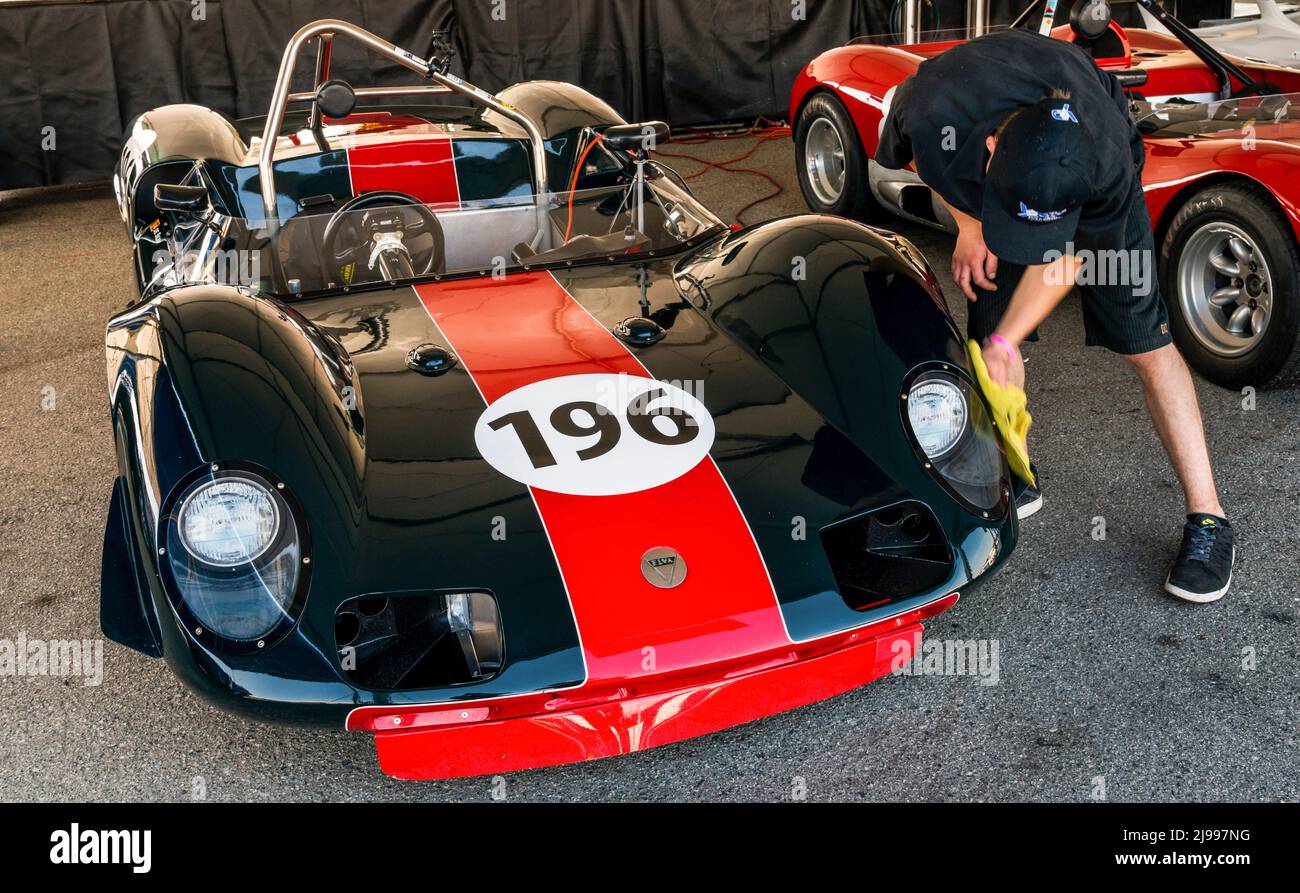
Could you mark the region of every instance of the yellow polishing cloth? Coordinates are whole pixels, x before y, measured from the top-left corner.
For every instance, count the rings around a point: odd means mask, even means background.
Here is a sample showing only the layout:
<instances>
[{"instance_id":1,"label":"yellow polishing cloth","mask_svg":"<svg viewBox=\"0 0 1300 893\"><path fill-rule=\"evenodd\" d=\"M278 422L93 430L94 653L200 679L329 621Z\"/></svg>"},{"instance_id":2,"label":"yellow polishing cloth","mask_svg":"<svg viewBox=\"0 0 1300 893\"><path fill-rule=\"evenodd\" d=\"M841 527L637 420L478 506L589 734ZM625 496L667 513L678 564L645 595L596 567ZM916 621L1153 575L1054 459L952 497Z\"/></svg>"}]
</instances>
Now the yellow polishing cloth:
<instances>
[{"instance_id":1,"label":"yellow polishing cloth","mask_svg":"<svg viewBox=\"0 0 1300 893\"><path fill-rule=\"evenodd\" d=\"M1035 484L1027 449L1027 436L1032 420L1027 408L1027 396L1023 390L1013 385L999 385L990 378L979 344L972 339L967 346L972 371L988 403L1011 470L1024 481Z\"/></svg>"}]
</instances>

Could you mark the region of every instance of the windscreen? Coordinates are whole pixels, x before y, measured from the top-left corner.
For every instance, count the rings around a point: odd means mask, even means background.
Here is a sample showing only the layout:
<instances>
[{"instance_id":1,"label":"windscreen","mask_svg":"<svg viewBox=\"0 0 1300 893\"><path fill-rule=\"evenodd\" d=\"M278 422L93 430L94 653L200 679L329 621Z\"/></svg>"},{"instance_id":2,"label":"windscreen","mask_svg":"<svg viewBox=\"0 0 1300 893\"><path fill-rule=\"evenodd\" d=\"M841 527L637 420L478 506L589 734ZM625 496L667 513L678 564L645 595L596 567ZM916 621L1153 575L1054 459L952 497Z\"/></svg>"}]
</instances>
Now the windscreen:
<instances>
[{"instance_id":1,"label":"windscreen","mask_svg":"<svg viewBox=\"0 0 1300 893\"><path fill-rule=\"evenodd\" d=\"M1300 137L1300 93L1265 96L1250 96L1206 103L1167 102L1163 103L1134 103L1134 117L1143 134L1178 138L1239 136L1244 139L1254 138L1266 140Z\"/></svg>"},{"instance_id":2,"label":"windscreen","mask_svg":"<svg viewBox=\"0 0 1300 893\"><path fill-rule=\"evenodd\" d=\"M850 45L876 45L883 46L916 47L919 55L928 55L926 48L934 44L936 53L952 42L968 40L980 35L1010 29L1010 22L988 24L979 29L967 26L962 19L949 23L940 18L928 14L923 16L913 37L909 37L900 20L896 16L891 22L890 28L857 36L849 41Z\"/></svg>"},{"instance_id":3,"label":"windscreen","mask_svg":"<svg viewBox=\"0 0 1300 893\"><path fill-rule=\"evenodd\" d=\"M698 203L675 175L648 162L643 178L632 176L624 183L545 196L526 195L470 202L431 204L389 192L361 195L340 204L314 207L282 222L274 235L264 221L216 216L175 225L168 251L160 251L154 281L163 285L209 283L243 286L290 299L368 285L440 275L500 275L511 271L598 262L642 261L701 243L725 230L725 225Z\"/></svg>"}]
</instances>

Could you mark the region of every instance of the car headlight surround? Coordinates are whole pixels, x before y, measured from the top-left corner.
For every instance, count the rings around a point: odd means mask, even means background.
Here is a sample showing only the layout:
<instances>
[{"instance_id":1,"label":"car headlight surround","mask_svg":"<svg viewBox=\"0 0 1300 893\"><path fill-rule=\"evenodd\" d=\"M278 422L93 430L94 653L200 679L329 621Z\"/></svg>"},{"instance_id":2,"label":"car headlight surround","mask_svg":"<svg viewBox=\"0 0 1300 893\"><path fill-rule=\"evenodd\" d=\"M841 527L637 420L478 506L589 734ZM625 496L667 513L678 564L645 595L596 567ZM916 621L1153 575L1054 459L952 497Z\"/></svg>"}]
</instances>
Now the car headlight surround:
<instances>
[{"instance_id":1,"label":"car headlight surround","mask_svg":"<svg viewBox=\"0 0 1300 893\"><path fill-rule=\"evenodd\" d=\"M1010 508L1010 488L1006 463L984 400L966 373L946 361L920 365L906 378L902 394L902 424L917 456L929 473L966 509L986 519L1002 518Z\"/></svg>"},{"instance_id":2,"label":"car headlight surround","mask_svg":"<svg viewBox=\"0 0 1300 893\"><path fill-rule=\"evenodd\" d=\"M159 525L159 571L169 598L189 633L206 647L221 653L255 653L275 644L296 625L305 603L310 569L308 529L303 512L285 485L266 470L247 463L221 462L194 471L177 486Z\"/></svg>"}]
</instances>

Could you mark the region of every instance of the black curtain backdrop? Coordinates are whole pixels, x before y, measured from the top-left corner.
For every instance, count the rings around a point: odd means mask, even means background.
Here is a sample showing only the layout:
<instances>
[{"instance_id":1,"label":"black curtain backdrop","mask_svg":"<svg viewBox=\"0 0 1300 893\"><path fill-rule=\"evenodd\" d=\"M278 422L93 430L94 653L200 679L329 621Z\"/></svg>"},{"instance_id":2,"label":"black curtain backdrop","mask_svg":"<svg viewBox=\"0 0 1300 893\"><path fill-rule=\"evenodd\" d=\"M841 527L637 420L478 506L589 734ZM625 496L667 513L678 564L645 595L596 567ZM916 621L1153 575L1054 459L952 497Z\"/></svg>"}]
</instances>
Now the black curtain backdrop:
<instances>
[{"instance_id":1,"label":"black curtain backdrop","mask_svg":"<svg viewBox=\"0 0 1300 893\"><path fill-rule=\"evenodd\" d=\"M149 108L172 103L197 103L236 117L265 114L284 48L297 28L318 18L337 18L356 23L420 55L428 54L432 29L449 27L453 0L143 0L0 5L0 189L97 180L111 176L127 128L134 117ZM332 72L358 85L410 83L416 76L341 39L334 53ZM308 88L315 53L300 61L298 85Z\"/></svg>"},{"instance_id":2,"label":"black curtain backdrop","mask_svg":"<svg viewBox=\"0 0 1300 893\"><path fill-rule=\"evenodd\" d=\"M812 57L855 36L890 32L894 0L97 0L97 2L0 3L0 189L98 180L111 176L127 126L142 110L169 103L194 102L236 117L264 115L285 44L298 27L318 18L337 18L355 23L419 55L429 53L433 29L451 30L458 53L453 70L491 91L530 78L575 82L606 100L631 121L660 118L678 126L785 114L794 76ZM336 44L331 73L358 86L411 83L416 76L341 39ZM932 0L923 24L960 27L966 0ZM993 21L1009 21L1029 0L991 0ZM314 51L300 62L296 87L307 88Z\"/></svg>"}]
</instances>

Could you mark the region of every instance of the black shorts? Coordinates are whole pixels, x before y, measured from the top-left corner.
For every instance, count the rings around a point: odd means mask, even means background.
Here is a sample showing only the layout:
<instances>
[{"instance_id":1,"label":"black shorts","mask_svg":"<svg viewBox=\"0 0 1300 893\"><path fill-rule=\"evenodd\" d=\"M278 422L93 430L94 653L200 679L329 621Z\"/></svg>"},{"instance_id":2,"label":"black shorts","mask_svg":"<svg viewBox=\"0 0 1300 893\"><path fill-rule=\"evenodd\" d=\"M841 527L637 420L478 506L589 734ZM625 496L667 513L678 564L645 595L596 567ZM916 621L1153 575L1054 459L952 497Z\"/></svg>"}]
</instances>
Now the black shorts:
<instances>
[{"instance_id":1,"label":"black shorts","mask_svg":"<svg viewBox=\"0 0 1300 893\"><path fill-rule=\"evenodd\" d=\"M1146 203L1140 195L1132 204L1126 227L1125 245L1078 253L1084 265L1081 269L1079 290L1082 296L1087 346L1103 346L1116 353L1129 355L1144 353L1171 343L1167 311L1160 291L1156 266L1157 257ZM995 280L997 291L986 291L972 284L979 300L969 304L968 337L982 343L997 327L1026 268L1000 261ZM1036 332L1029 340L1037 340Z\"/></svg>"}]
</instances>

